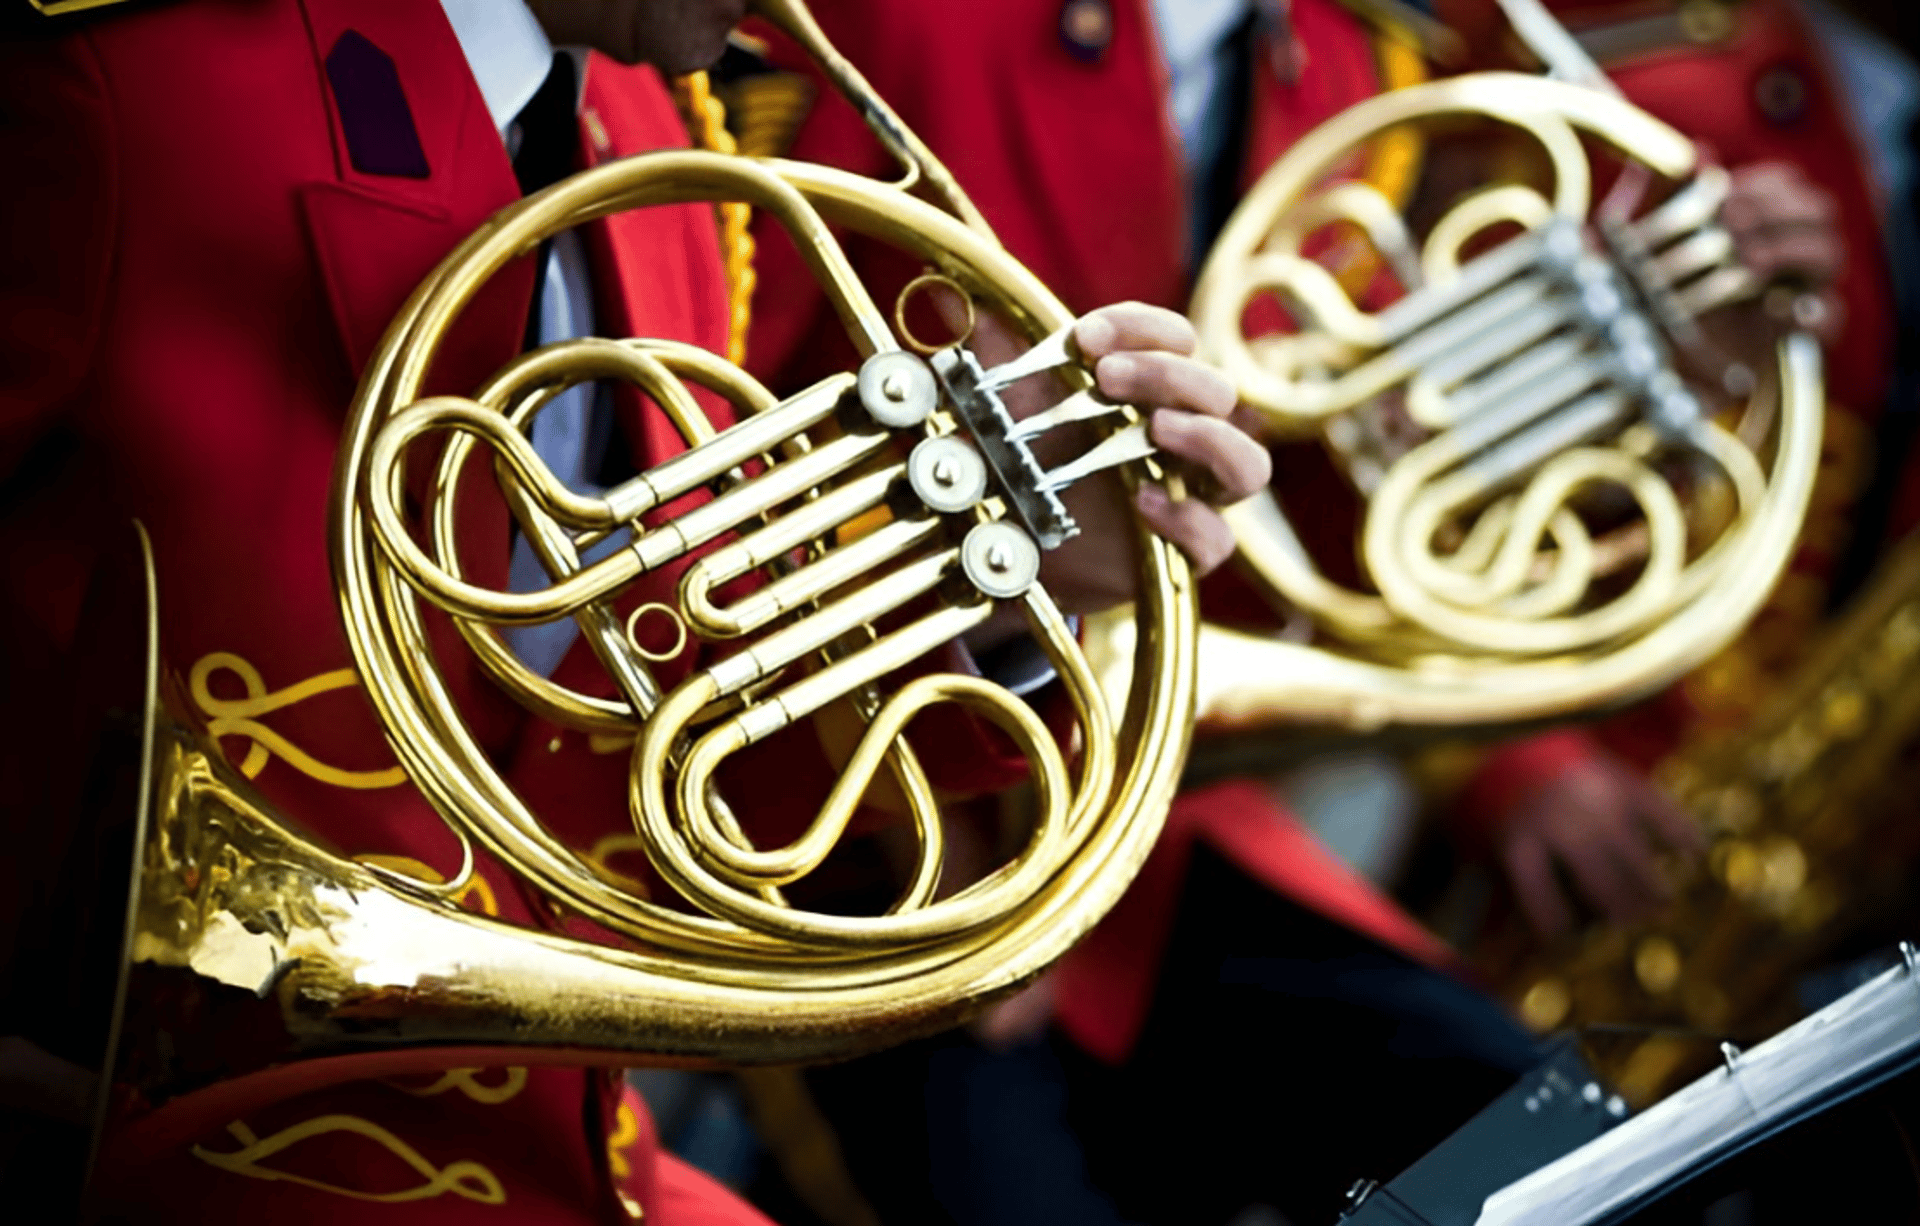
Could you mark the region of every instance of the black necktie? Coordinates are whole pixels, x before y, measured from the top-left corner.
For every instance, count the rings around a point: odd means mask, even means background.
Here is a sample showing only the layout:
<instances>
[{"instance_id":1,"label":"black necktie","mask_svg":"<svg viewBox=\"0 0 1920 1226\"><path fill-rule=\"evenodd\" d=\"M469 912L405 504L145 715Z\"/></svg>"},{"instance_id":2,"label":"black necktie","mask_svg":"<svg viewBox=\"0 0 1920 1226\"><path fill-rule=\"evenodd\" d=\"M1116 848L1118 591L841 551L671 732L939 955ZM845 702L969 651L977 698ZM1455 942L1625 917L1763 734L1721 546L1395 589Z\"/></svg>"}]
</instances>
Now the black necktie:
<instances>
[{"instance_id":1,"label":"black necktie","mask_svg":"<svg viewBox=\"0 0 1920 1226\"><path fill-rule=\"evenodd\" d=\"M563 52L554 54L552 67L539 89L517 115L509 132L513 170L523 195L531 195L569 176L576 168L579 134L576 106L578 94L574 58ZM544 417L535 423L531 438L542 459L569 484L591 475L597 460L608 451L606 436L611 427L611 413L597 411L594 385L588 384L547 405L546 413L562 415L559 423ZM578 630L569 618L541 625L509 628L506 639L516 652L542 674L550 676L560 663ZM525 347L532 350L542 342L543 299L548 288L549 264L555 259L551 240L541 243L536 259L533 294L525 330ZM516 528L511 565L514 590L529 591L546 585L541 566ZM566 446L550 452L546 448L580 435L566 428L565 415L583 413L587 433L579 454L568 455ZM550 423L562 427L551 436L543 428ZM571 339L565 335L546 340Z\"/></svg>"},{"instance_id":2,"label":"black necktie","mask_svg":"<svg viewBox=\"0 0 1920 1226\"><path fill-rule=\"evenodd\" d=\"M542 85L514 119L520 138L512 159L515 175L524 196L533 194L574 172L579 140L576 106L578 91L573 57L563 51L553 56L553 64Z\"/></svg>"},{"instance_id":3,"label":"black necktie","mask_svg":"<svg viewBox=\"0 0 1920 1226\"><path fill-rule=\"evenodd\" d=\"M1201 147L1194 170L1190 200L1190 276L1197 275L1199 262L1204 258L1238 202L1255 86L1252 55L1260 29L1259 18L1251 13L1231 30L1215 54L1220 73L1201 128Z\"/></svg>"},{"instance_id":4,"label":"black necktie","mask_svg":"<svg viewBox=\"0 0 1920 1226\"><path fill-rule=\"evenodd\" d=\"M575 171L579 135L576 113L577 90L574 59L566 52L556 52L551 69L539 89L517 115L510 131L518 135L512 155L513 170L523 195L530 195L560 180ZM537 255L534 288L525 335L525 348L537 348L551 242L544 242Z\"/></svg>"}]
</instances>

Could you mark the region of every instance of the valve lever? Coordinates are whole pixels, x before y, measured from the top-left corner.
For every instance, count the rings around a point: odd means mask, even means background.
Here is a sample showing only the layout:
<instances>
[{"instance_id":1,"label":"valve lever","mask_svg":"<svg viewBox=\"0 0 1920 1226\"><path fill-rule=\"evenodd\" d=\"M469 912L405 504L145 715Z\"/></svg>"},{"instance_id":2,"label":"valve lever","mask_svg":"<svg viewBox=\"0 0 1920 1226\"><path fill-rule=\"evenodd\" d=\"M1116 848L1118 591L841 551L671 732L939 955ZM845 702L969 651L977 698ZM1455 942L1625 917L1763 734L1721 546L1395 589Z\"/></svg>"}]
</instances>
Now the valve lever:
<instances>
[{"instance_id":1,"label":"valve lever","mask_svg":"<svg viewBox=\"0 0 1920 1226\"><path fill-rule=\"evenodd\" d=\"M1050 334L1020 356L984 372L976 386L979 392L996 392L1032 375L1070 365L1079 360L1072 341L1072 324Z\"/></svg>"},{"instance_id":2,"label":"valve lever","mask_svg":"<svg viewBox=\"0 0 1920 1226\"><path fill-rule=\"evenodd\" d=\"M1078 458L1046 473L1046 489L1059 491L1092 474L1155 454L1158 450L1149 437L1145 424L1135 424L1115 433Z\"/></svg>"},{"instance_id":3,"label":"valve lever","mask_svg":"<svg viewBox=\"0 0 1920 1226\"><path fill-rule=\"evenodd\" d=\"M1124 406L1103 399L1088 390L1075 394L1046 410L1016 422L1008 434L1009 439L1022 440L1036 438L1062 425L1089 420L1122 412Z\"/></svg>"}]
</instances>

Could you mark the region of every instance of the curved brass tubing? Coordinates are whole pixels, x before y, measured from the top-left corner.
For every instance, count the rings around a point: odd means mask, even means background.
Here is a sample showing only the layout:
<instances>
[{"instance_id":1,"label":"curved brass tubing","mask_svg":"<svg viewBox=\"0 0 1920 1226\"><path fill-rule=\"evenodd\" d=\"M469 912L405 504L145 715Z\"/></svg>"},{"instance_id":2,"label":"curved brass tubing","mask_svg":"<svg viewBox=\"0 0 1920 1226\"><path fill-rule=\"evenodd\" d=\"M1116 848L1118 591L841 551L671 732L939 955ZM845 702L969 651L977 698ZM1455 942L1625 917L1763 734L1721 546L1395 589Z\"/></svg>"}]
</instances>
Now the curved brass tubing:
<instances>
[{"instance_id":1,"label":"curved brass tubing","mask_svg":"<svg viewBox=\"0 0 1920 1226\"><path fill-rule=\"evenodd\" d=\"M454 879L433 883L336 854L260 798L184 711L162 701L151 723L151 831L140 854L110 1141L123 1155L148 1156L278 1097L342 1080L478 1064L756 1063L838 1058L939 1029L1041 973L1115 904L1153 844L1177 782L1192 725L1197 619L1192 579L1179 552L1139 525L1138 601L1122 611L1139 632L1124 699L1109 695L1037 576L1048 532L1073 531L1053 492L1066 478L1040 471L990 384L957 382L971 356L908 354L832 235L836 226L896 245L1035 343L1018 375L1049 370L1080 393L1092 378L1066 351L1069 311L996 242L955 182L825 41L798 0L763 0L757 7L812 48L908 171L895 185L799 163L678 150L627 158L584 172L503 210L460 244L409 298L368 365L345 427L329 511L333 574L355 670L403 769L465 848ZM516 358L470 396L422 395L443 341L486 282L556 233L627 209L721 200L748 203L789 231L862 355L863 366L780 401L739 367L688 345L651 338L567 341ZM428 619L449 618L480 669L528 713L632 749L627 802L635 834L680 907L653 899L550 830L481 746L445 683ZM943 806L905 733L932 706L951 706L998 728L1030 765L1034 816L1025 846L975 881L943 881ZM533 423L569 386L619 382L652 399L686 448L605 492L570 490L529 443ZM756 844L728 804L720 767L743 748L830 711L859 725L838 782L795 842ZM856 917L803 908L785 894L829 857L884 768L904 805L919 857L884 914ZM924 667L998 607L1017 612L1057 670L1074 722L1065 742L1025 701L985 678ZM551 582L539 591L494 590L462 554L464 516L487 477ZM596 942L474 915L456 905L482 850L564 914L612 935ZM571 689L523 664L501 630L570 617L611 680L611 694ZM631 627L643 612L671 622L673 650L643 647ZM1114 431L1141 433L1137 411L1102 402L1097 412ZM1165 475L1127 438L1121 478ZM734 423L709 422L695 388L730 402ZM955 474L998 464L964 497ZM658 583L643 605L629 589L647 577Z\"/></svg>"}]
</instances>

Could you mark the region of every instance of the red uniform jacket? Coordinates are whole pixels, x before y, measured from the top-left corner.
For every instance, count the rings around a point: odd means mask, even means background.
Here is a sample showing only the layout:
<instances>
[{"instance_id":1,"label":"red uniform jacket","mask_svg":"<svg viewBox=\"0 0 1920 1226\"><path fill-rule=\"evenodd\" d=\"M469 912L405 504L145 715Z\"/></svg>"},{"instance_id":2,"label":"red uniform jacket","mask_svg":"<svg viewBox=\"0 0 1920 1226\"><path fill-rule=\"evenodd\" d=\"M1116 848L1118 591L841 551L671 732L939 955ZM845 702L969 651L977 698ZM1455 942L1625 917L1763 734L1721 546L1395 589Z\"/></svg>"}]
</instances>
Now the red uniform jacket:
<instances>
[{"instance_id":1,"label":"red uniform jacket","mask_svg":"<svg viewBox=\"0 0 1920 1226\"><path fill-rule=\"evenodd\" d=\"M1889 389L1895 324L1892 284L1881 236L1880 207L1866 174L1865 159L1819 41L1789 0L1752 0L1722 9L1730 24L1723 38L1700 46L1679 42L1644 49L1604 65L1630 100L1695 138L1723 166L1772 161L1794 164L1834 199L1848 258L1835 287L1844 312L1842 333L1826 352L1829 407L1823 457L1799 550L1773 596L1740 641L1649 703L1589 729L1551 733L1498 750L1484 763L1458 804L1460 822L1471 835L1489 835L1526 793L1605 747L1645 769L1673 751L1686 736L1736 728L1800 656L1825 606L1827 577L1849 539L1850 513L1873 468L1873 428ZM1625 30L1647 9L1610 0L1558 0L1550 6L1577 29L1610 26ZM1482 0L1457 0L1450 16L1469 31L1499 18Z\"/></svg>"},{"instance_id":2,"label":"red uniform jacket","mask_svg":"<svg viewBox=\"0 0 1920 1226\"><path fill-rule=\"evenodd\" d=\"M953 171L1011 251L1078 312L1130 298L1184 310L1189 288L1188 197L1185 172L1166 104L1167 80L1146 0L1113 0L1105 46L1074 45L1062 34L1060 5L1019 0L957 5L879 0L820 0L812 7L830 37ZM1117 910L1058 970L1059 1021L1089 1052L1114 1061L1124 1058L1143 1022L1192 840L1205 839L1277 891L1426 960L1443 961L1445 949L1367 883L1340 865L1257 786L1229 783L1182 796L1153 859ZM1281 80L1268 47L1258 53L1245 165L1249 182L1304 132L1379 88L1374 47L1366 29L1332 0L1293 0L1292 31L1306 58L1297 81ZM748 359L782 386L796 386L846 358L845 343L789 245L771 235L761 247L759 303ZM888 177L894 170L850 106L823 94L802 127L790 155ZM877 245L855 241L848 251L883 305L920 269ZM776 49L775 60L802 70L799 62Z\"/></svg>"},{"instance_id":3,"label":"red uniform jacket","mask_svg":"<svg viewBox=\"0 0 1920 1226\"><path fill-rule=\"evenodd\" d=\"M453 839L409 784L355 685L329 573L326 506L338 435L360 368L405 297L448 250L519 192L499 137L440 5L422 0L263 0L148 6L0 47L0 157L10 169L0 200L0 480L0 597L14 631L0 647L14 677L23 653L66 648L97 551L135 515L147 524L157 556L162 649L228 751L274 804L348 853L399 856L444 873L459 863ZM611 1073L503 1068L337 1086L264 1108L162 1159L143 1187L111 1169L102 1178L145 1221L463 1221L749 1223L763 1218L657 1150L645 1110ZM726 290L712 210L692 204L623 216L593 228L601 322L607 328L725 348ZM527 720L480 679L448 668L478 733L541 803L570 776L605 769L581 738ZM593 60L581 142L590 161L687 141L673 102L656 73ZM519 267L471 308L435 381L468 390L521 348L532 270ZM507 875L488 863L466 903L527 922L533 914ZM657 421L627 429L640 463L656 462L681 444ZM498 556L474 559L484 578L505 579L505 520L482 506L474 526L503 544ZM631 828L616 789L571 837ZM8 723L32 719L33 694L7 693Z\"/></svg>"}]
</instances>

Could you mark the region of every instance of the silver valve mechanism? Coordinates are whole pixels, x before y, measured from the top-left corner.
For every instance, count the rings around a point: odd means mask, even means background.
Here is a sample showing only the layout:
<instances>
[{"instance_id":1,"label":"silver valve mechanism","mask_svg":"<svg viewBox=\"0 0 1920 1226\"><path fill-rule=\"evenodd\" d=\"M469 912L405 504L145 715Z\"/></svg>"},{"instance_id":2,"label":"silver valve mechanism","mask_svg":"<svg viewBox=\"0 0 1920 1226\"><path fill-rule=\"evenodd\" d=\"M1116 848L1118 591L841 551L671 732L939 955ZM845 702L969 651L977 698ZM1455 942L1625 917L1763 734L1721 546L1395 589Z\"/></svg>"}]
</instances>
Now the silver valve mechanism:
<instances>
[{"instance_id":1,"label":"silver valve mechanism","mask_svg":"<svg viewBox=\"0 0 1920 1226\"><path fill-rule=\"evenodd\" d=\"M999 392L1024 379L1079 362L1071 344L1071 327L1051 334L1019 357L987 370L969 350L951 347L932 355L932 366L955 411L1008 498L1010 509L1043 549L1055 549L1080 531L1057 494L1087 476L1152 454L1157 450L1148 438L1145 425L1138 422L1118 430L1075 459L1047 471L1033 452L1033 444L1059 427L1127 413L1126 406L1105 400L1092 391L1078 391L1040 413L1016 421Z\"/></svg>"},{"instance_id":2,"label":"silver valve mechanism","mask_svg":"<svg viewBox=\"0 0 1920 1226\"><path fill-rule=\"evenodd\" d=\"M924 423L944 398L971 444L954 434L932 434L916 446L907 464L910 484L923 503L938 513L957 513L977 503L991 487L1004 497L1011 513L1042 550L1053 550L1080 531L1058 493L1087 476L1156 453L1143 423L1136 422L1113 432L1081 455L1047 471L1033 450L1038 440L1067 425L1129 414L1128 408L1084 389L1025 419L1015 419L1000 393L1021 380L1078 363L1069 327L1054 332L1014 360L987 370L969 350L955 346L937 352L928 360L902 350L878 354L862 365L857 392L870 417L888 429L910 429Z\"/></svg>"}]
</instances>

